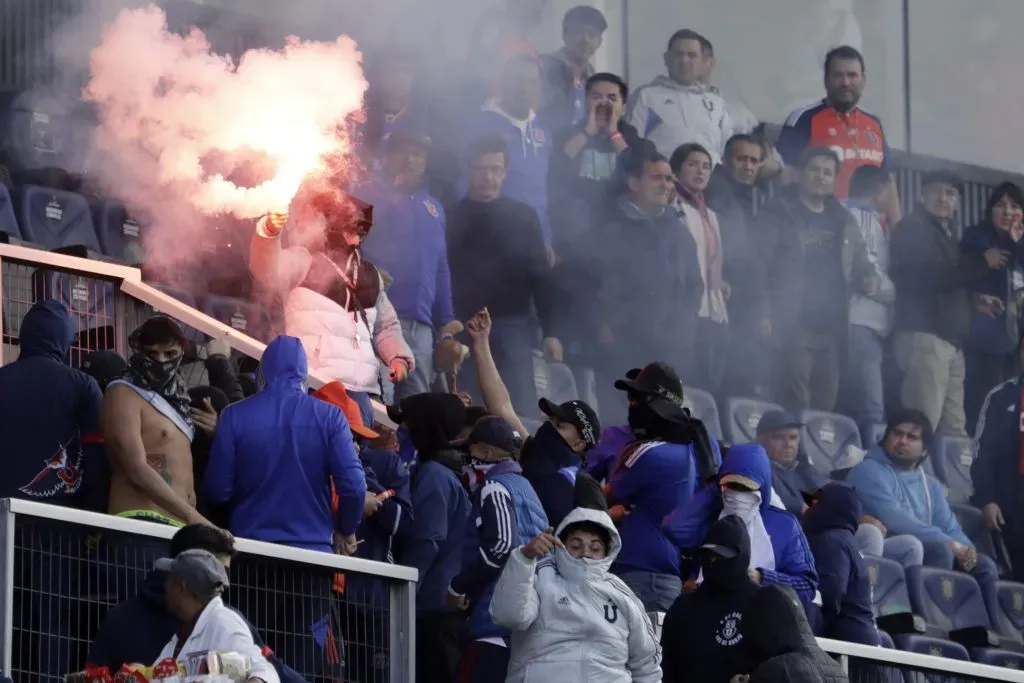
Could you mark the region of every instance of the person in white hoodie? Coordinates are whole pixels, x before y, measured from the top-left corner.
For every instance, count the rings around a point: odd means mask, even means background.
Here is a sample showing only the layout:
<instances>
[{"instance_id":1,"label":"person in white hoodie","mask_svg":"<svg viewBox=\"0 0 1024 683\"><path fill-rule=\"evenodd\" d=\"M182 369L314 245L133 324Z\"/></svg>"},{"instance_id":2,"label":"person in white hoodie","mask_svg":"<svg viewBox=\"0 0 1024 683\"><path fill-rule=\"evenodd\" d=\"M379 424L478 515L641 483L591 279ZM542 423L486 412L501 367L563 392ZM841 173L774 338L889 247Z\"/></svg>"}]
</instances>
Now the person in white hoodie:
<instances>
[{"instance_id":1,"label":"person in white hoodie","mask_svg":"<svg viewBox=\"0 0 1024 683\"><path fill-rule=\"evenodd\" d=\"M415 367L414 355L403 336L399 318L387 296L385 278L377 268L362 258L361 243L372 226L366 206L344 193L327 180L309 180L292 202L292 214L271 214L259 220L250 246L250 269L255 281L283 295L285 334L299 338L308 357L309 370L331 381L340 381L348 390L379 396L381 391L379 358L389 370L391 383L401 383ZM286 249L282 243L282 235L287 225L290 244Z\"/></svg>"},{"instance_id":2,"label":"person in white hoodie","mask_svg":"<svg viewBox=\"0 0 1024 683\"><path fill-rule=\"evenodd\" d=\"M627 108L626 121L637 129L641 136L650 140L664 156L669 157L683 143L700 143L712 156L713 166L720 163L726 143L737 131L726 102L716 91L703 84L714 67L713 46L703 35L689 29L682 29L673 34L669 41L664 57L668 75L658 77L635 91Z\"/></svg>"},{"instance_id":3,"label":"person in white hoodie","mask_svg":"<svg viewBox=\"0 0 1024 683\"><path fill-rule=\"evenodd\" d=\"M491 618L498 624L512 630L511 655L506 683L541 683L585 680L591 683L659 683L661 679L661 647L641 602L620 579L608 571L621 549L621 539L610 517L603 511L578 508L567 514L554 535L550 528L511 553L496 586L490 607Z\"/></svg>"}]
</instances>

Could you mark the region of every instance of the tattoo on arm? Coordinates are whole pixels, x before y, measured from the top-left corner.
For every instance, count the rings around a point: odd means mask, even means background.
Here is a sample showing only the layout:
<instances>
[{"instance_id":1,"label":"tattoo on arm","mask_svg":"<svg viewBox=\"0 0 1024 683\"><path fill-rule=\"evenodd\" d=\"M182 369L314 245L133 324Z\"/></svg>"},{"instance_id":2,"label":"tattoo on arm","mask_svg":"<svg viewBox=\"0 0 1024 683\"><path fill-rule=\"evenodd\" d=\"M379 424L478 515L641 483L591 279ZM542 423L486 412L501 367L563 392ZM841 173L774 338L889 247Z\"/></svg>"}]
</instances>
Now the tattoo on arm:
<instances>
[{"instance_id":1,"label":"tattoo on arm","mask_svg":"<svg viewBox=\"0 0 1024 683\"><path fill-rule=\"evenodd\" d=\"M172 482L172 477L169 468L166 454L147 454L146 459L149 466L155 470L169 486Z\"/></svg>"}]
</instances>

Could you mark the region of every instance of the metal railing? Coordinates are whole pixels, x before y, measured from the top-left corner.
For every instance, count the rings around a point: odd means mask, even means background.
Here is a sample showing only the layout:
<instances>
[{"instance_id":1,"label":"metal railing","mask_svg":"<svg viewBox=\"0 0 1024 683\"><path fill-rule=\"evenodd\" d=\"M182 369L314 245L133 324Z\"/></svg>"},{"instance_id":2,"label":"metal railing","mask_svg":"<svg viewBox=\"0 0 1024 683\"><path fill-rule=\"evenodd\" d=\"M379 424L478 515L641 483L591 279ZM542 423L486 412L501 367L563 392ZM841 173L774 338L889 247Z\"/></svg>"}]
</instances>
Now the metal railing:
<instances>
[{"instance_id":1,"label":"metal railing","mask_svg":"<svg viewBox=\"0 0 1024 683\"><path fill-rule=\"evenodd\" d=\"M1017 670L940 657L827 639L818 638L819 645L828 653L838 658L847 672L851 683L862 683L888 681L904 683L923 683L927 682L960 683L997 681L1024 682L1024 672Z\"/></svg>"},{"instance_id":2,"label":"metal railing","mask_svg":"<svg viewBox=\"0 0 1024 683\"><path fill-rule=\"evenodd\" d=\"M172 527L28 501L0 499L0 653L0 667L18 682L61 680L65 672L81 670L102 619L112 607L136 595L155 559L167 554L167 541L177 530ZM362 680L367 675L351 672L353 661L379 674L378 680L406 683L413 681L414 626L416 570L411 568L236 538L237 555L230 570L231 585L224 600L248 618L278 657L307 680ZM343 572L349 582L358 575L386 586L389 598L384 605L373 605L357 596L333 592L335 573Z\"/></svg>"}]
</instances>

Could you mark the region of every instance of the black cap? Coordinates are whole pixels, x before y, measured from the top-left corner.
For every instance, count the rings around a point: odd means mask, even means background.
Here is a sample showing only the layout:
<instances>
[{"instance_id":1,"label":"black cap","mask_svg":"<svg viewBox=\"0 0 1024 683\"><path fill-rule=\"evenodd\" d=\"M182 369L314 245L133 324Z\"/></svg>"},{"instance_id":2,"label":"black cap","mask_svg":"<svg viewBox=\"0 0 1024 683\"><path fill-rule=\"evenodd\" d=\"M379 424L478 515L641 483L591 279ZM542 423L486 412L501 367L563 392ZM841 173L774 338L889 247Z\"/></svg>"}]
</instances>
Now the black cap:
<instances>
[{"instance_id":1,"label":"black cap","mask_svg":"<svg viewBox=\"0 0 1024 683\"><path fill-rule=\"evenodd\" d=\"M425 149L430 149L432 143L431 138L425 134L411 130L395 130L388 138L386 142L386 152L393 152L405 147L414 146L422 147Z\"/></svg>"},{"instance_id":2,"label":"black cap","mask_svg":"<svg viewBox=\"0 0 1024 683\"><path fill-rule=\"evenodd\" d=\"M82 361L81 370L96 380L103 391L110 382L123 376L127 367L124 359L113 351L94 351L87 354Z\"/></svg>"},{"instance_id":3,"label":"black cap","mask_svg":"<svg viewBox=\"0 0 1024 683\"><path fill-rule=\"evenodd\" d=\"M563 21L563 29L581 26L590 26L595 28L602 32L606 31L608 26L607 21L602 12L593 7L585 5L580 5L569 9L564 16Z\"/></svg>"},{"instance_id":4,"label":"black cap","mask_svg":"<svg viewBox=\"0 0 1024 683\"><path fill-rule=\"evenodd\" d=\"M784 410L772 410L763 414L757 426L756 431L756 436L782 429L795 428L800 428L805 426L790 413Z\"/></svg>"},{"instance_id":5,"label":"black cap","mask_svg":"<svg viewBox=\"0 0 1024 683\"><path fill-rule=\"evenodd\" d=\"M921 179L921 188L933 184L941 183L950 185L962 192L964 183L962 177L957 173L948 169L941 169L923 173Z\"/></svg>"},{"instance_id":6,"label":"black cap","mask_svg":"<svg viewBox=\"0 0 1024 683\"><path fill-rule=\"evenodd\" d=\"M543 397L539 402L539 409L547 416L574 425L578 430L586 446L585 450L589 450L596 446L600 437L601 428L597 413L585 402L577 400L570 401L557 405Z\"/></svg>"},{"instance_id":7,"label":"black cap","mask_svg":"<svg viewBox=\"0 0 1024 683\"><path fill-rule=\"evenodd\" d=\"M745 542L749 544L748 535L743 522L737 517L730 515L714 522L709 528L705 536L703 544L698 549L714 553L729 560L738 556L743 549Z\"/></svg>"},{"instance_id":8,"label":"black cap","mask_svg":"<svg viewBox=\"0 0 1024 683\"><path fill-rule=\"evenodd\" d=\"M670 366L662 362L654 362L648 364L641 369L633 369L626 373L626 379L616 380L615 389L663 399L669 404L680 409L685 409L684 402L683 386L677 372Z\"/></svg>"},{"instance_id":9,"label":"black cap","mask_svg":"<svg viewBox=\"0 0 1024 683\"><path fill-rule=\"evenodd\" d=\"M508 453L517 454L521 449L524 437L507 421L500 417L491 415L481 418L476 424L468 436L460 445L470 446L474 444L483 444L492 446Z\"/></svg>"}]
</instances>

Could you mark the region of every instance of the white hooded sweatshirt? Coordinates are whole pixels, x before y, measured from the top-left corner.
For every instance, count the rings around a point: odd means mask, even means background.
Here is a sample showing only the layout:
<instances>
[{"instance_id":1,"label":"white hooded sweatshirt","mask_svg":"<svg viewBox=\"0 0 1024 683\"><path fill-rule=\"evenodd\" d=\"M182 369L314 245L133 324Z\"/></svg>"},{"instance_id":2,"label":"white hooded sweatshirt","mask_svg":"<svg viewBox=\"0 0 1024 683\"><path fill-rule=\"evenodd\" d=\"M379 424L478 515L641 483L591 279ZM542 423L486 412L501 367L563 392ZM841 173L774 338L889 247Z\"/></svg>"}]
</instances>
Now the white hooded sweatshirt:
<instances>
[{"instance_id":1,"label":"white hooded sweatshirt","mask_svg":"<svg viewBox=\"0 0 1024 683\"><path fill-rule=\"evenodd\" d=\"M506 683L545 683L583 681L590 683L659 683L661 679L661 647L641 602L620 579L608 571L621 549L621 540L610 517L602 511L578 508L568 514L556 530L559 535L570 524L586 521L598 524L609 531L611 541L608 556L599 561L573 559L562 547L539 560L529 560L522 553L521 547L511 553L496 586L489 613L496 623L512 630L511 654Z\"/></svg>"}]
</instances>

